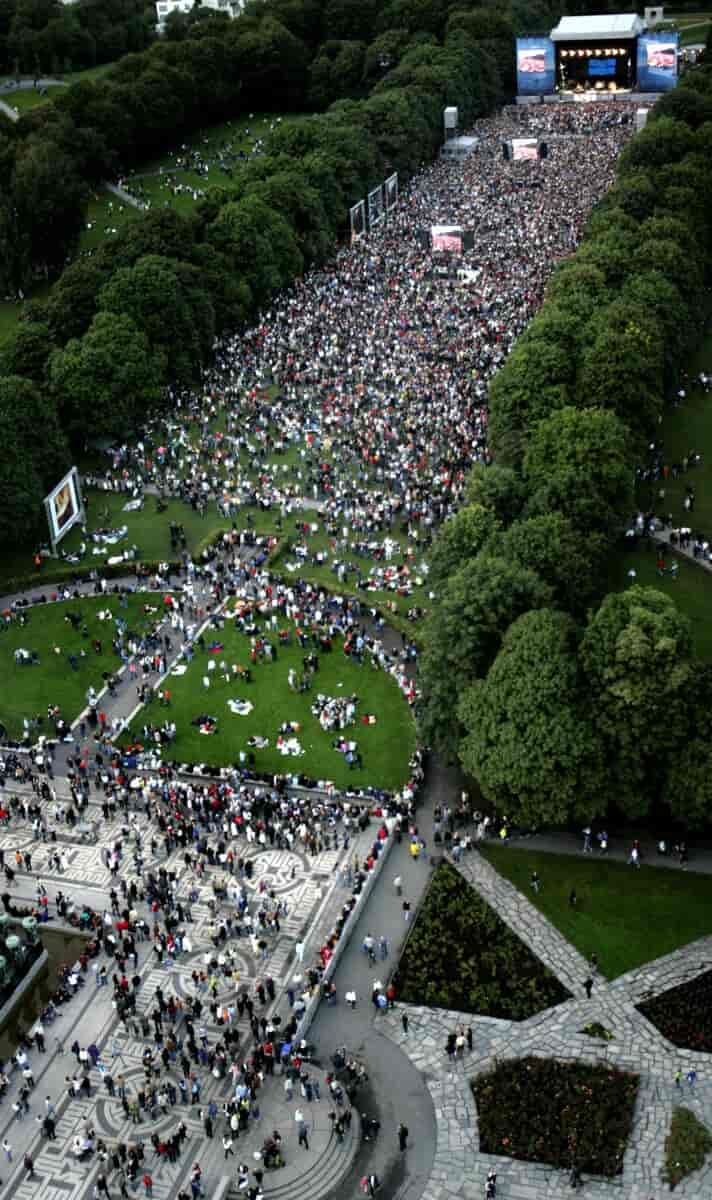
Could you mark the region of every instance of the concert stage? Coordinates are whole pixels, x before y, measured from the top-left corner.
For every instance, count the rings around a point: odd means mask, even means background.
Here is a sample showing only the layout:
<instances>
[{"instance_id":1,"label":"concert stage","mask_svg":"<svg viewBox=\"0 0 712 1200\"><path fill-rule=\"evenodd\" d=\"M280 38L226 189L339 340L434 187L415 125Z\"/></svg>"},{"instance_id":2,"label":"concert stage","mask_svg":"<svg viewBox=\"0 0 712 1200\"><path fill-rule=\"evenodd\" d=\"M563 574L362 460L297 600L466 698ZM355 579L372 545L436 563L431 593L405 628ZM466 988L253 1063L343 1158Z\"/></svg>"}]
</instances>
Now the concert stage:
<instances>
[{"instance_id":1,"label":"concert stage","mask_svg":"<svg viewBox=\"0 0 712 1200\"><path fill-rule=\"evenodd\" d=\"M650 103L653 98L675 86L677 79L678 38L676 33L648 31L645 21L635 13L563 17L548 37L517 39L517 103L559 100L586 101L598 99L613 100L622 99Z\"/></svg>"}]
</instances>

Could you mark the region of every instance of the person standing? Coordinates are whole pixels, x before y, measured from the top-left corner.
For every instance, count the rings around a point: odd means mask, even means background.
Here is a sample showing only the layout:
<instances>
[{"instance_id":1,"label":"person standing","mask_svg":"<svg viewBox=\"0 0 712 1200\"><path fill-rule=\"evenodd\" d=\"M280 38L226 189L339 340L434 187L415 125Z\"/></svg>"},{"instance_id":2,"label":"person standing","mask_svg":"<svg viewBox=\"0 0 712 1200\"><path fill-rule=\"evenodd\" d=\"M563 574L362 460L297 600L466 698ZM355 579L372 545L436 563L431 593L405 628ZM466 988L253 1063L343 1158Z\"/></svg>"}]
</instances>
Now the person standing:
<instances>
[{"instance_id":1,"label":"person standing","mask_svg":"<svg viewBox=\"0 0 712 1200\"><path fill-rule=\"evenodd\" d=\"M401 1122L398 1128L398 1133L399 1149L401 1153L406 1151L409 1133L408 1127L405 1124Z\"/></svg>"},{"instance_id":2,"label":"person standing","mask_svg":"<svg viewBox=\"0 0 712 1200\"><path fill-rule=\"evenodd\" d=\"M536 870L531 872L530 881L530 885L535 893L539 892L541 884L540 883L540 878Z\"/></svg>"},{"instance_id":3,"label":"person standing","mask_svg":"<svg viewBox=\"0 0 712 1200\"><path fill-rule=\"evenodd\" d=\"M403 1012L401 1016L401 1022L404 1033L407 1037L409 1025L409 1018L407 1013Z\"/></svg>"},{"instance_id":4,"label":"person standing","mask_svg":"<svg viewBox=\"0 0 712 1200\"><path fill-rule=\"evenodd\" d=\"M587 999L590 999L593 986L593 979L589 976L584 982L584 988L586 992Z\"/></svg>"}]
</instances>

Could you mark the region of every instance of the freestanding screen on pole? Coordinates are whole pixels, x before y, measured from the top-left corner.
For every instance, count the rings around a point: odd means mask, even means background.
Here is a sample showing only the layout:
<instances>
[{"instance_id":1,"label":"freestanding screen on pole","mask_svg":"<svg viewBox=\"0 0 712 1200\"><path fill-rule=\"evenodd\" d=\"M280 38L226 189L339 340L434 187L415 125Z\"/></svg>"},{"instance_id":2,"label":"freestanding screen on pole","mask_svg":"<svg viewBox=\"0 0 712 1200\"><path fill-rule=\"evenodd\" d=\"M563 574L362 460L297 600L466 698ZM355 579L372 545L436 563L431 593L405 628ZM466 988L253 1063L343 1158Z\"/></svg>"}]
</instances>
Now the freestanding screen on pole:
<instances>
[{"instance_id":1,"label":"freestanding screen on pole","mask_svg":"<svg viewBox=\"0 0 712 1200\"><path fill-rule=\"evenodd\" d=\"M368 193L368 217L369 229L376 227L385 218L385 212L383 196L383 185L382 185Z\"/></svg>"},{"instance_id":2,"label":"freestanding screen on pole","mask_svg":"<svg viewBox=\"0 0 712 1200\"><path fill-rule=\"evenodd\" d=\"M365 202L362 200L350 208L351 237L353 241L357 240L365 234L366 230L366 219Z\"/></svg>"},{"instance_id":3,"label":"freestanding screen on pole","mask_svg":"<svg viewBox=\"0 0 712 1200\"><path fill-rule=\"evenodd\" d=\"M51 542L53 550L58 543L77 522L84 519L84 511L77 468L73 467L46 498L44 502L48 520Z\"/></svg>"},{"instance_id":4,"label":"freestanding screen on pole","mask_svg":"<svg viewBox=\"0 0 712 1200\"><path fill-rule=\"evenodd\" d=\"M394 173L386 179L384 184L385 200L385 205L386 211L390 211L395 205L398 199L398 174Z\"/></svg>"},{"instance_id":5,"label":"freestanding screen on pole","mask_svg":"<svg viewBox=\"0 0 712 1200\"><path fill-rule=\"evenodd\" d=\"M638 37L637 56L637 76L638 88L642 91L660 92L674 88L677 82L678 46L678 34L669 32L653 32Z\"/></svg>"},{"instance_id":6,"label":"freestanding screen on pole","mask_svg":"<svg viewBox=\"0 0 712 1200\"><path fill-rule=\"evenodd\" d=\"M517 38L516 43L517 71L517 87L519 94L549 94L555 91L555 61L554 44L549 38L541 37L533 38Z\"/></svg>"}]
</instances>

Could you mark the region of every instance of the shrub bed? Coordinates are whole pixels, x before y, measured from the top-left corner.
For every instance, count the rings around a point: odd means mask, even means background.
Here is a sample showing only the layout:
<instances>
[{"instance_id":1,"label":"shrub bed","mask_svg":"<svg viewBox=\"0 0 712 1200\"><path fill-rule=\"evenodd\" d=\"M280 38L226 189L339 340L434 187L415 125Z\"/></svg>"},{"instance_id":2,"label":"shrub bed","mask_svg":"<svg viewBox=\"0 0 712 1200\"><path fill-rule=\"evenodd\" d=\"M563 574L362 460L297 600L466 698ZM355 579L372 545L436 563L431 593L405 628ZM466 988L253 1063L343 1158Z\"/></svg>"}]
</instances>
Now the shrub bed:
<instances>
[{"instance_id":1,"label":"shrub bed","mask_svg":"<svg viewBox=\"0 0 712 1200\"><path fill-rule=\"evenodd\" d=\"M593 1022L586 1025L581 1031L584 1035L607 1042L613 1040L614 1034L599 1022Z\"/></svg>"},{"instance_id":2,"label":"shrub bed","mask_svg":"<svg viewBox=\"0 0 712 1200\"><path fill-rule=\"evenodd\" d=\"M473 1081L471 1085L477 1104L481 1151L528 1161L543 1162L566 1170L575 1165L584 1173L608 1176L620 1174L631 1125L639 1077L604 1066L527 1058L498 1065L494 1071Z\"/></svg>"},{"instance_id":3,"label":"shrub bed","mask_svg":"<svg viewBox=\"0 0 712 1200\"><path fill-rule=\"evenodd\" d=\"M712 1051L712 969L699 975L695 979L666 991L653 999L638 1006L638 1010L675 1046L693 1050Z\"/></svg>"},{"instance_id":4,"label":"shrub bed","mask_svg":"<svg viewBox=\"0 0 712 1200\"><path fill-rule=\"evenodd\" d=\"M444 864L437 868L400 960L394 980L398 995L405 1002L515 1020L523 1020L570 997L570 993L452 866Z\"/></svg>"},{"instance_id":5,"label":"shrub bed","mask_svg":"<svg viewBox=\"0 0 712 1200\"><path fill-rule=\"evenodd\" d=\"M685 1177L702 1166L706 1155L712 1151L712 1136L706 1126L700 1122L692 1111L680 1106L674 1107L669 1134L665 1143L665 1162L662 1172L662 1177L669 1185L671 1191Z\"/></svg>"}]
</instances>

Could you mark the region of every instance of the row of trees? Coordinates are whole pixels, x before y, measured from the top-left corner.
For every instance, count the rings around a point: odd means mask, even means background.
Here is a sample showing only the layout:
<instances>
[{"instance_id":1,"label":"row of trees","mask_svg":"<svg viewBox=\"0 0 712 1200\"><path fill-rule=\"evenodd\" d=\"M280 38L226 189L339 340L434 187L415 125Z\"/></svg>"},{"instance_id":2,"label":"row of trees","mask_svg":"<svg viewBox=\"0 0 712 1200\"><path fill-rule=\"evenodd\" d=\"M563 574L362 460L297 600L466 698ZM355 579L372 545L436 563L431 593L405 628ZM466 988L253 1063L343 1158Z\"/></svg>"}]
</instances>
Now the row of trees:
<instances>
[{"instance_id":1,"label":"row of trees","mask_svg":"<svg viewBox=\"0 0 712 1200\"><path fill-rule=\"evenodd\" d=\"M444 92L453 101L461 97L464 117L486 109L513 80L512 27L498 14L450 12L441 41L433 34L414 33L406 26L392 28L366 45L353 38L314 44L301 35L309 26L310 0L294 0L281 20L285 0L260 0L259 6L235 20L201 10L185 39L162 41L139 54L128 54L101 79L81 81L61 93L53 103L28 111L16 125L0 117L0 294L17 293L39 276L55 277L76 250L90 188L174 146L185 134L224 119L252 112L305 111L343 100L369 97L370 113L396 109L407 90L408 120L430 123ZM403 106L390 122L394 158L409 158L402 135ZM416 137L417 148L432 153L435 125L424 139L421 129ZM375 90L386 91L394 100L375 98Z\"/></svg>"},{"instance_id":2,"label":"row of trees","mask_svg":"<svg viewBox=\"0 0 712 1200\"><path fill-rule=\"evenodd\" d=\"M70 4L59 4L54 0L5 0L0 5L0 72L57 74L61 72L81 69L113 61L130 52L143 50L155 36L156 12L153 0L102 0L101 5L89 0L75 0Z\"/></svg>"},{"instance_id":3,"label":"row of trees","mask_svg":"<svg viewBox=\"0 0 712 1200\"><path fill-rule=\"evenodd\" d=\"M712 788L712 743L709 738L710 671L694 659L688 621L662 592L638 587L606 596L608 556L634 511L634 473L699 330L712 258L712 67L688 73L676 90L664 98L621 156L616 183L591 216L579 251L553 274L541 309L491 385L489 427L495 466L473 469L465 507L444 526L434 549L432 575L440 598L431 617L422 661L423 733L430 743L477 778L485 796L516 818L533 823L589 820L612 806L638 817L661 797L675 815L693 824L708 820Z\"/></svg>"},{"instance_id":4,"label":"row of trees","mask_svg":"<svg viewBox=\"0 0 712 1200\"><path fill-rule=\"evenodd\" d=\"M176 388L192 382L208 359L215 337L250 319L307 268L324 261L348 223L348 206L394 170L404 180L435 154L440 140L443 105L456 104L467 123L499 104L504 95L496 58L480 38L457 27L440 42L393 34L393 63L363 100L340 99L324 113L285 122L271 139L269 154L252 160L229 187L212 189L187 218L162 208L131 222L90 257L77 260L65 269L45 302L29 304L15 336L0 350L0 375L6 375L6 461L22 461L37 431L11 416L29 387L47 414L47 427L61 429L65 459L92 439L128 435ZM12 169L16 176L26 158L44 155L48 135L58 137L66 160L46 160L45 184L49 189L58 161L69 161L69 136L78 138L74 153L92 161L87 145L115 143L139 122L138 96L143 76L131 56L115 68L111 85L83 85L71 91L20 145ZM253 38L249 72L247 51L208 35L203 24L190 52L203 58L193 77L165 63L185 52L186 41L161 45L137 59L140 67L161 60L163 74L150 73L146 91L158 78L169 91L178 81L191 107L191 79L219 95L224 81L225 96L263 86L258 66L281 47L285 71L301 69L292 53L294 36L267 14L260 23L250 17L243 27ZM9 497L0 514L0 544L18 545L41 528L40 499L54 477L54 460L44 473L29 474L23 489L5 488L0 464L0 489ZM34 252L55 256L52 202L26 177L14 203L22 208L5 216L21 251L33 228ZM141 128L144 139L158 138L158 121L175 130L168 102ZM65 181L61 200L71 204L71 186ZM271 50L260 58L258 41ZM123 109L114 91L123 93Z\"/></svg>"}]
</instances>

